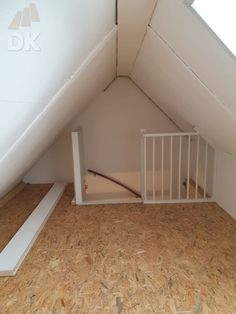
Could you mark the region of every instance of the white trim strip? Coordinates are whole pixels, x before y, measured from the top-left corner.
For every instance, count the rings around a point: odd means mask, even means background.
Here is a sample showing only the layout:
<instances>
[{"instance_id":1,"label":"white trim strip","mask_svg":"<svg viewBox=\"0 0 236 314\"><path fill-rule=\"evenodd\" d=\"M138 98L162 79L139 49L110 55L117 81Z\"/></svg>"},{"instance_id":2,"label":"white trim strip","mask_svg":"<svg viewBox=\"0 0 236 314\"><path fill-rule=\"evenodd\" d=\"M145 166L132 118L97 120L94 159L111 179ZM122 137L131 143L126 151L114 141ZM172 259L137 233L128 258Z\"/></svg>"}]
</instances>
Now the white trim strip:
<instances>
[{"instance_id":1,"label":"white trim strip","mask_svg":"<svg viewBox=\"0 0 236 314\"><path fill-rule=\"evenodd\" d=\"M79 132L72 132L72 144L73 158L74 178L74 184L75 194L76 204L82 204L83 200L83 179L82 170L81 163L82 165L81 154L80 140L80 136Z\"/></svg>"},{"instance_id":2,"label":"white trim strip","mask_svg":"<svg viewBox=\"0 0 236 314\"><path fill-rule=\"evenodd\" d=\"M182 168L182 138L180 135L179 140L179 174L178 172L179 178L178 194L179 201L181 198L181 184Z\"/></svg>"},{"instance_id":3,"label":"white trim strip","mask_svg":"<svg viewBox=\"0 0 236 314\"><path fill-rule=\"evenodd\" d=\"M199 200L193 199L188 199L190 200L184 199L180 199L182 200L176 199L171 200L155 201L144 201L144 204L179 204L192 203L190 204L199 203L206 203L215 202L215 199L213 198L208 198L204 199L197 199Z\"/></svg>"},{"instance_id":4,"label":"white trim strip","mask_svg":"<svg viewBox=\"0 0 236 314\"><path fill-rule=\"evenodd\" d=\"M190 195L190 170L191 154L191 136L189 136L188 139L188 159L187 166L188 164L187 169L187 199L189 199Z\"/></svg>"},{"instance_id":5,"label":"white trim strip","mask_svg":"<svg viewBox=\"0 0 236 314\"><path fill-rule=\"evenodd\" d=\"M61 197L66 187L67 183L57 183L53 185L53 186L26 221L7 245L0 254L0 276L14 276L17 272L23 261L36 240L51 214Z\"/></svg>"},{"instance_id":6,"label":"white trim strip","mask_svg":"<svg viewBox=\"0 0 236 314\"><path fill-rule=\"evenodd\" d=\"M172 200L173 194L173 136L171 136L170 139L171 143L170 141L170 200Z\"/></svg>"},{"instance_id":7,"label":"white trim strip","mask_svg":"<svg viewBox=\"0 0 236 314\"><path fill-rule=\"evenodd\" d=\"M144 199L147 200L147 158L146 160L147 154L147 146L146 139L144 136Z\"/></svg>"},{"instance_id":8,"label":"white trim strip","mask_svg":"<svg viewBox=\"0 0 236 314\"><path fill-rule=\"evenodd\" d=\"M150 134L145 134L142 136L147 137L163 137L178 136L194 136L199 135L195 132L187 133L182 133L178 132L180 133L166 133Z\"/></svg>"},{"instance_id":9,"label":"white trim strip","mask_svg":"<svg viewBox=\"0 0 236 314\"><path fill-rule=\"evenodd\" d=\"M198 199L198 188L199 172L199 158L200 142L200 138L198 134L197 139L197 150L196 165L196 179L195 194L195 199Z\"/></svg>"},{"instance_id":10,"label":"white trim strip","mask_svg":"<svg viewBox=\"0 0 236 314\"><path fill-rule=\"evenodd\" d=\"M204 198L206 198L207 194L207 179L208 163L208 146L209 146L207 142L206 141L205 152L205 163L204 178Z\"/></svg>"},{"instance_id":11,"label":"white trim strip","mask_svg":"<svg viewBox=\"0 0 236 314\"><path fill-rule=\"evenodd\" d=\"M156 198L156 156L155 158L156 154L156 146L155 139L153 136L153 200L157 199Z\"/></svg>"},{"instance_id":12,"label":"white trim strip","mask_svg":"<svg viewBox=\"0 0 236 314\"><path fill-rule=\"evenodd\" d=\"M143 200L141 198L131 199L127 198L129 199L116 199L98 200L91 200L83 201L79 206L97 205L116 204L132 204L143 203Z\"/></svg>"},{"instance_id":13,"label":"white trim strip","mask_svg":"<svg viewBox=\"0 0 236 314\"><path fill-rule=\"evenodd\" d=\"M162 137L162 150L161 165L161 200L164 200L164 143L165 145L164 141L164 137Z\"/></svg>"}]
</instances>

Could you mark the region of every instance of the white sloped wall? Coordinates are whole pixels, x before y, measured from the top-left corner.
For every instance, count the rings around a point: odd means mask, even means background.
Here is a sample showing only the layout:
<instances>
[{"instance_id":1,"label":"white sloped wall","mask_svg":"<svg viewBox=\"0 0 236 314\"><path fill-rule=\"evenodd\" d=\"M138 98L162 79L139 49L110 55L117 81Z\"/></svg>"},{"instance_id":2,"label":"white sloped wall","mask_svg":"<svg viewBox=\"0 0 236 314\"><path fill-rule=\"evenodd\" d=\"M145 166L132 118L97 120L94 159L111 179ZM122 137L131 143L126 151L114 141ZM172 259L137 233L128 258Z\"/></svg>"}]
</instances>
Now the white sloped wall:
<instances>
[{"instance_id":1,"label":"white sloped wall","mask_svg":"<svg viewBox=\"0 0 236 314\"><path fill-rule=\"evenodd\" d=\"M217 147L225 150L229 152L236 152L235 131L236 133L236 119L233 114L227 109L221 103L198 78L169 47L162 38L158 35L149 27L146 36L135 66L131 76L134 81L168 112L171 117L181 125L183 129L189 128L189 124L196 128L200 134Z\"/></svg>"},{"instance_id":2,"label":"white sloped wall","mask_svg":"<svg viewBox=\"0 0 236 314\"><path fill-rule=\"evenodd\" d=\"M0 197L22 178L25 173L47 148L79 110L109 84L116 74L116 29L112 30L115 26L115 0L64 1L40 1L37 6L41 20L39 23L33 23L31 29L21 28L19 32L34 31L40 31L40 36L38 42L41 52L27 52L23 50L18 52L7 51L7 38L12 31L8 30L9 25L18 10L28 7L29 3L23 0L16 2L11 0L1 2L0 19L0 121L1 128L0 137Z\"/></svg>"},{"instance_id":3,"label":"white sloped wall","mask_svg":"<svg viewBox=\"0 0 236 314\"><path fill-rule=\"evenodd\" d=\"M41 22L32 23L31 28L21 27L18 31L14 31L7 29L17 11L29 6L29 2L24 0L16 1L11 0L7 1L1 1L0 8L0 69L0 125L3 126L0 135L0 159L18 138L20 133L22 133L44 108L52 98L85 59L90 52L102 41L105 35L111 31L114 26L115 20L115 0L95 0L84 1L73 0L69 2L65 0L59 1L54 0L50 1L43 0L36 3ZM8 52L8 36L16 32L23 34L30 32L39 32L40 36L36 42L41 50L38 52L21 50L16 52Z\"/></svg>"},{"instance_id":4,"label":"white sloped wall","mask_svg":"<svg viewBox=\"0 0 236 314\"><path fill-rule=\"evenodd\" d=\"M219 101L223 108L227 109L236 115L235 92L236 65L235 58L223 46L219 40L210 32L208 28L197 14L189 7L185 4L185 0L159 0L158 5L151 22L150 26L165 42L175 53L189 68Z\"/></svg>"},{"instance_id":5,"label":"white sloped wall","mask_svg":"<svg viewBox=\"0 0 236 314\"><path fill-rule=\"evenodd\" d=\"M235 60L218 41L196 15L186 5L183 0L159 0L135 66L131 77L174 118L185 130L189 124L196 128L201 134L218 148L230 153L236 153L236 144L234 136L236 129L236 115L235 94L236 64Z\"/></svg>"}]
</instances>

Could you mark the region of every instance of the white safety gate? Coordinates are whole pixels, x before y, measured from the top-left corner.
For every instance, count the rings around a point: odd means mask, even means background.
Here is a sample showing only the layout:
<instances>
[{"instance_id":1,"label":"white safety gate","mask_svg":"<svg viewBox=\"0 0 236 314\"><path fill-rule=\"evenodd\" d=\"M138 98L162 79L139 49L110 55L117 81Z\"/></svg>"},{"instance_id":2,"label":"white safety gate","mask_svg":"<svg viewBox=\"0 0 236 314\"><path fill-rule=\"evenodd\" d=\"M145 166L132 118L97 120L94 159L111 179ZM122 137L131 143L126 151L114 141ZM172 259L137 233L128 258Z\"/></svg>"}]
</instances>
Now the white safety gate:
<instances>
[{"instance_id":1,"label":"white safety gate","mask_svg":"<svg viewBox=\"0 0 236 314\"><path fill-rule=\"evenodd\" d=\"M214 166L215 151L198 133L168 133L166 134L142 134L142 169L141 173L142 191L142 196L145 203L165 203L188 202L196 202L211 201L213 196Z\"/></svg>"}]
</instances>

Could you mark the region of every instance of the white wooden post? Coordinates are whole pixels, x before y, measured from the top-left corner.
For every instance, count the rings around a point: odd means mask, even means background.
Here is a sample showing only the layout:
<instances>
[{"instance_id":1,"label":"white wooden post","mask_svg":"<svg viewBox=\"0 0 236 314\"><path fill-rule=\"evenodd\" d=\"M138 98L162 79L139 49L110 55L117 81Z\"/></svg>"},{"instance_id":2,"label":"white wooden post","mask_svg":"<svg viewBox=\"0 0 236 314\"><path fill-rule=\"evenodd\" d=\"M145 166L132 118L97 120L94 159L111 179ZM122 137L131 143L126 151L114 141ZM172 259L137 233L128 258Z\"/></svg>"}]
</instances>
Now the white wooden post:
<instances>
[{"instance_id":1,"label":"white wooden post","mask_svg":"<svg viewBox=\"0 0 236 314\"><path fill-rule=\"evenodd\" d=\"M154 135L153 137L153 166L152 164L153 170L153 176L152 174L153 180L153 201L157 200L156 199L156 139Z\"/></svg>"},{"instance_id":2,"label":"white wooden post","mask_svg":"<svg viewBox=\"0 0 236 314\"><path fill-rule=\"evenodd\" d=\"M75 199L75 203L80 206L83 202L84 198L84 186L83 177L82 158L82 154L81 149L80 136L79 132L72 132L72 141L73 157L74 175L74 179Z\"/></svg>"},{"instance_id":3,"label":"white wooden post","mask_svg":"<svg viewBox=\"0 0 236 314\"><path fill-rule=\"evenodd\" d=\"M208 144L206 141L205 148L205 163L204 178L204 199L206 199L207 195L207 179L208 163Z\"/></svg>"},{"instance_id":4,"label":"white wooden post","mask_svg":"<svg viewBox=\"0 0 236 314\"><path fill-rule=\"evenodd\" d=\"M164 136L162 136L162 150L161 165L161 199L163 202L164 198Z\"/></svg>"},{"instance_id":5,"label":"white wooden post","mask_svg":"<svg viewBox=\"0 0 236 314\"><path fill-rule=\"evenodd\" d=\"M199 172L199 158L200 142L200 137L198 134L197 139L197 150L196 165L196 180L195 195L195 199L198 199L198 188Z\"/></svg>"},{"instance_id":6,"label":"white wooden post","mask_svg":"<svg viewBox=\"0 0 236 314\"><path fill-rule=\"evenodd\" d=\"M147 198L147 140L145 136L144 138L144 199L146 202Z\"/></svg>"},{"instance_id":7,"label":"white wooden post","mask_svg":"<svg viewBox=\"0 0 236 314\"><path fill-rule=\"evenodd\" d=\"M188 161L187 176L187 198L189 201L190 193L190 170L191 154L191 135L189 135L188 138Z\"/></svg>"},{"instance_id":8,"label":"white wooden post","mask_svg":"<svg viewBox=\"0 0 236 314\"><path fill-rule=\"evenodd\" d=\"M170 139L170 200L172 200L173 196L173 136L171 136Z\"/></svg>"},{"instance_id":9,"label":"white wooden post","mask_svg":"<svg viewBox=\"0 0 236 314\"><path fill-rule=\"evenodd\" d=\"M178 193L178 197L180 201L181 198L181 182L182 166L182 136L179 136L179 178Z\"/></svg>"}]
</instances>

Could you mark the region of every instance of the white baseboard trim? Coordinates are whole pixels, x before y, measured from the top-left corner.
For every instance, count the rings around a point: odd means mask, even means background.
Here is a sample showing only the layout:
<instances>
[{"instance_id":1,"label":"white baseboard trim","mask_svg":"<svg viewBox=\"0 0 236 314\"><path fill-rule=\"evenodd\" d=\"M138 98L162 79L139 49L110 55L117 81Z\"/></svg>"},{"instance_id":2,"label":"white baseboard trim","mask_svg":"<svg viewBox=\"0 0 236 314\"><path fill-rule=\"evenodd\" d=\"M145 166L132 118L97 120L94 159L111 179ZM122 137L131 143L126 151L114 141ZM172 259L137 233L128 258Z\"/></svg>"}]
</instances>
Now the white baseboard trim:
<instances>
[{"instance_id":1,"label":"white baseboard trim","mask_svg":"<svg viewBox=\"0 0 236 314\"><path fill-rule=\"evenodd\" d=\"M33 212L17 232L0 254L0 276L15 276L24 259L33 245L47 221L60 199L66 187L67 183L55 183L47 194L35 209Z\"/></svg>"},{"instance_id":2,"label":"white baseboard trim","mask_svg":"<svg viewBox=\"0 0 236 314\"><path fill-rule=\"evenodd\" d=\"M179 199L173 200L153 201L152 200L148 201L149 200L144 201L144 204L176 204L183 204L206 203L211 203L216 201L212 198L208 198L206 199L188 199L190 200L185 199L177 200Z\"/></svg>"},{"instance_id":3,"label":"white baseboard trim","mask_svg":"<svg viewBox=\"0 0 236 314\"><path fill-rule=\"evenodd\" d=\"M135 199L113 199L95 200L91 200L83 201L82 203L76 204L75 197L72 201L72 205L84 206L91 205L98 205L115 204L134 204L143 203L142 199L139 198Z\"/></svg>"},{"instance_id":4,"label":"white baseboard trim","mask_svg":"<svg viewBox=\"0 0 236 314\"><path fill-rule=\"evenodd\" d=\"M142 203L142 200L138 198L136 199L113 199L101 200L97 200L83 201L83 204L81 205L96 205L113 204L125 204Z\"/></svg>"},{"instance_id":5,"label":"white baseboard trim","mask_svg":"<svg viewBox=\"0 0 236 314\"><path fill-rule=\"evenodd\" d=\"M215 202L217 201L213 198L203 199L199 199L197 200L193 199L185 200L187 199L175 200L169 200L157 201L159 200L154 201L150 200L151 201L147 200L146 201L138 198L136 199L118 199L90 200L84 201L80 203L76 204L75 198L73 198L72 203L72 205L77 206L96 205L116 204L144 204L146 205L151 204L155 205L162 204L180 204L209 203Z\"/></svg>"}]
</instances>

